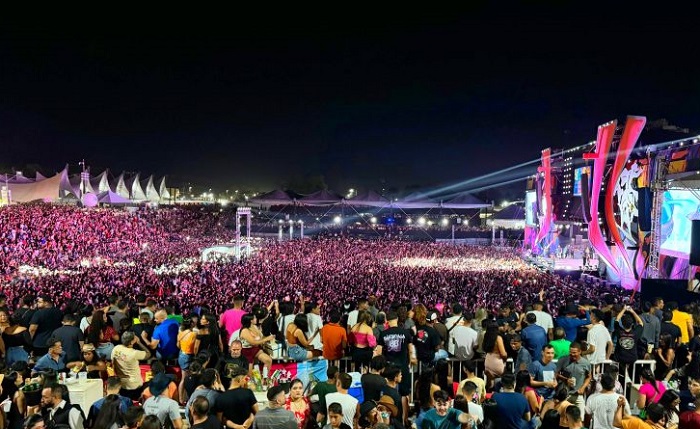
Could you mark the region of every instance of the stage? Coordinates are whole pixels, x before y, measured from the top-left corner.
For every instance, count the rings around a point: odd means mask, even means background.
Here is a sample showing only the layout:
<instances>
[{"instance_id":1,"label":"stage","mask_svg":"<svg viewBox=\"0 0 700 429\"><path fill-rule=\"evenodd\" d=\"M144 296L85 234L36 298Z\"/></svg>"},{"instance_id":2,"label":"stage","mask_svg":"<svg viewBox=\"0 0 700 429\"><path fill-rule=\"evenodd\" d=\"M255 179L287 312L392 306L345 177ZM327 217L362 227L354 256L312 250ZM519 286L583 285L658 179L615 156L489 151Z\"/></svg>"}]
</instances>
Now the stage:
<instances>
[{"instance_id":1,"label":"stage","mask_svg":"<svg viewBox=\"0 0 700 429\"><path fill-rule=\"evenodd\" d=\"M524 257L524 259L540 269L551 271L575 271L583 273L588 273L597 274L598 270L598 259L588 259L585 267L582 258L549 258L529 255Z\"/></svg>"}]
</instances>

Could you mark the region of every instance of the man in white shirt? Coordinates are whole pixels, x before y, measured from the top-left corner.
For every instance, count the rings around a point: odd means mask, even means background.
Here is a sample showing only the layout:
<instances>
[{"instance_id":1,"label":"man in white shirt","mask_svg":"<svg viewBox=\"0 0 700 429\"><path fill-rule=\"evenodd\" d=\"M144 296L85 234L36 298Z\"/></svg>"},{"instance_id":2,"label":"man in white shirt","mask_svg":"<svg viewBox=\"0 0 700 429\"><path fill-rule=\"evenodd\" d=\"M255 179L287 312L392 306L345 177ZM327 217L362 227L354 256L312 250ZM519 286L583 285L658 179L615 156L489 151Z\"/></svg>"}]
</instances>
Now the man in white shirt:
<instances>
[{"instance_id":1,"label":"man in white shirt","mask_svg":"<svg viewBox=\"0 0 700 429\"><path fill-rule=\"evenodd\" d=\"M359 401L347 393L352 384L352 376L346 373L340 373L337 378L336 385L337 392L327 394L325 398L327 406L333 403L338 403L342 406L343 412L343 422L353 428L357 428L360 415L360 408Z\"/></svg>"},{"instance_id":2,"label":"man in white shirt","mask_svg":"<svg viewBox=\"0 0 700 429\"><path fill-rule=\"evenodd\" d=\"M465 312L463 316L463 320L454 327L450 333L451 340L450 342L453 348L453 354L456 358L468 360L473 359L475 350L478 346L478 332L471 327L473 318L473 314L470 312Z\"/></svg>"},{"instance_id":3,"label":"man in white shirt","mask_svg":"<svg viewBox=\"0 0 700 429\"><path fill-rule=\"evenodd\" d=\"M613 421L616 410L618 406L617 400L621 395L614 392L615 384L615 380L611 374L604 373L601 377L600 382L602 388L602 392L591 395L588 399L585 406L586 426L592 429L614 429ZM629 404L625 402L625 416L630 414Z\"/></svg>"},{"instance_id":4,"label":"man in white shirt","mask_svg":"<svg viewBox=\"0 0 700 429\"><path fill-rule=\"evenodd\" d=\"M463 321L463 307L458 303L454 303L451 308L452 308L452 316L448 317L445 321L445 325L448 331L448 345L447 350L450 356L454 356L454 344L452 340L452 332L456 327L459 324Z\"/></svg>"},{"instance_id":5,"label":"man in white shirt","mask_svg":"<svg viewBox=\"0 0 700 429\"><path fill-rule=\"evenodd\" d=\"M365 298L360 298L357 303L357 308L349 312L347 322L347 327L348 333L353 326L357 324L359 312L365 310L369 311L369 301Z\"/></svg>"},{"instance_id":6,"label":"man in white shirt","mask_svg":"<svg viewBox=\"0 0 700 429\"><path fill-rule=\"evenodd\" d=\"M307 338L311 338L311 344L314 350L320 355L323 349L323 344L321 339L321 335L316 334L323 326L323 320L320 315L320 305L314 301L305 303L304 311L307 317L308 327Z\"/></svg>"},{"instance_id":7,"label":"man in white shirt","mask_svg":"<svg viewBox=\"0 0 700 429\"><path fill-rule=\"evenodd\" d=\"M541 299L533 303L533 310L529 311L528 314L531 313L535 314L536 318L535 324L544 328L548 335L550 342L553 338L553 331L554 327L553 320L552 316L548 313L544 311L544 303Z\"/></svg>"},{"instance_id":8,"label":"man in white shirt","mask_svg":"<svg viewBox=\"0 0 700 429\"><path fill-rule=\"evenodd\" d=\"M597 308L590 311L590 317L591 323L587 335L587 342L588 346L586 350L581 353L594 367L594 373L597 373L594 366L600 364L605 360L609 359L613 349L613 343L609 332L603 324L603 312Z\"/></svg>"}]
</instances>

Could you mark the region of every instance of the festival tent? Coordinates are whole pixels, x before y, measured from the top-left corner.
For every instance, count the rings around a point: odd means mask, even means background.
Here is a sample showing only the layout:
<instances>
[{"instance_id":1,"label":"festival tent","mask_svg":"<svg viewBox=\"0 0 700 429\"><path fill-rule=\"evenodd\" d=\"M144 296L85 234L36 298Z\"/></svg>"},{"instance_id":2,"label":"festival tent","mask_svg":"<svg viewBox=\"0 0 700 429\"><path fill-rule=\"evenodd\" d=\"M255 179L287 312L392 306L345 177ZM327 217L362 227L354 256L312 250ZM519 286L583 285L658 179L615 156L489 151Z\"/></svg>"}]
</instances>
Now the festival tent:
<instances>
[{"instance_id":1,"label":"festival tent","mask_svg":"<svg viewBox=\"0 0 700 429\"><path fill-rule=\"evenodd\" d=\"M147 180L141 182L142 187L145 191L145 196L148 201L153 202L157 202L161 199L154 185L154 178L152 174Z\"/></svg>"},{"instance_id":2,"label":"festival tent","mask_svg":"<svg viewBox=\"0 0 700 429\"><path fill-rule=\"evenodd\" d=\"M440 203L426 197L421 193L417 192L411 194L396 202L392 202L392 207L404 209L409 209L416 208L420 209L425 208L431 209L432 208L438 208L440 205Z\"/></svg>"},{"instance_id":3,"label":"festival tent","mask_svg":"<svg viewBox=\"0 0 700 429\"><path fill-rule=\"evenodd\" d=\"M97 176L91 178L90 182L93 189L95 191L98 193L101 193L112 190L109 183L108 176L109 171L107 168L104 172Z\"/></svg>"},{"instance_id":4,"label":"festival tent","mask_svg":"<svg viewBox=\"0 0 700 429\"><path fill-rule=\"evenodd\" d=\"M271 191L250 199L250 202L262 206L284 206L293 204L294 200L284 191L278 189Z\"/></svg>"},{"instance_id":5,"label":"festival tent","mask_svg":"<svg viewBox=\"0 0 700 429\"><path fill-rule=\"evenodd\" d=\"M129 198L136 201L146 200L146 196L141 186L140 181L140 173L136 173L136 174L123 180L129 192Z\"/></svg>"},{"instance_id":6,"label":"festival tent","mask_svg":"<svg viewBox=\"0 0 700 429\"><path fill-rule=\"evenodd\" d=\"M133 203L134 202L117 194L108 189L108 191L102 192L97 195L98 203L101 204L120 205Z\"/></svg>"},{"instance_id":7,"label":"festival tent","mask_svg":"<svg viewBox=\"0 0 700 429\"><path fill-rule=\"evenodd\" d=\"M378 193L371 190L369 190L358 194L352 198L344 200L344 204L351 206L360 207L385 207L390 206L391 202L386 198L382 196Z\"/></svg>"},{"instance_id":8,"label":"festival tent","mask_svg":"<svg viewBox=\"0 0 700 429\"><path fill-rule=\"evenodd\" d=\"M166 177L164 176L161 181L160 184L158 192L160 196L161 200L170 200L171 196L166 185L166 180L165 182Z\"/></svg>"},{"instance_id":9,"label":"festival tent","mask_svg":"<svg viewBox=\"0 0 700 429\"><path fill-rule=\"evenodd\" d=\"M111 187L116 193L122 197L126 198L130 198L130 193L124 178L125 174L126 173L122 172L117 179L116 183Z\"/></svg>"},{"instance_id":10,"label":"festival tent","mask_svg":"<svg viewBox=\"0 0 700 429\"><path fill-rule=\"evenodd\" d=\"M65 195L61 195L64 190L65 184L69 182L66 168L63 171L49 178L39 181L7 181L7 185L10 192L12 201L20 203L35 201L56 202Z\"/></svg>"},{"instance_id":11,"label":"festival tent","mask_svg":"<svg viewBox=\"0 0 700 429\"><path fill-rule=\"evenodd\" d=\"M494 226L512 229L524 228L525 220L525 211L523 206L517 203L513 203L494 214L491 218Z\"/></svg>"},{"instance_id":12,"label":"festival tent","mask_svg":"<svg viewBox=\"0 0 700 429\"><path fill-rule=\"evenodd\" d=\"M331 191L325 190L321 190L298 199L298 202L303 205L316 206L321 206L332 205L336 204L341 203L342 197L335 193Z\"/></svg>"}]
</instances>

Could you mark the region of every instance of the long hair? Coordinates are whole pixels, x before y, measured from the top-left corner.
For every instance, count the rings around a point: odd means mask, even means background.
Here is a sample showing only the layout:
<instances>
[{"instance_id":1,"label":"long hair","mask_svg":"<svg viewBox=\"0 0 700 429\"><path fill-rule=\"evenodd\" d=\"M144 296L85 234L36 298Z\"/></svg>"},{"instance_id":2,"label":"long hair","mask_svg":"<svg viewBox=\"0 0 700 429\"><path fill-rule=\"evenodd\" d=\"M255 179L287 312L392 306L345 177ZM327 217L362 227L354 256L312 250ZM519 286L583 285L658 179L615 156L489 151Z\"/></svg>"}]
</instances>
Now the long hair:
<instances>
[{"instance_id":1,"label":"long hair","mask_svg":"<svg viewBox=\"0 0 700 429\"><path fill-rule=\"evenodd\" d=\"M491 353L495 347L498 336L499 336L498 325L495 321L488 321L486 325L486 329L483 340L483 350L487 353Z\"/></svg>"},{"instance_id":2,"label":"long hair","mask_svg":"<svg viewBox=\"0 0 700 429\"><path fill-rule=\"evenodd\" d=\"M124 425L123 417L120 410L121 400L119 396L114 394L110 394L105 397L105 400L97 416L93 427L98 428L109 428L115 423L119 426Z\"/></svg>"},{"instance_id":3,"label":"long hair","mask_svg":"<svg viewBox=\"0 0 700 429\"><path fill-rule=\"evenodd\" d=\"M426 324L427 314L427 308L422 304L418 304L413 308L414 314L413 318L416 325L424 325Z\"/></svg>"},{"instance_id":4,"label":"long hair","mask_svg":"<svg viewBox=\"0 0 700 429\"><path fill-rule=\"evenodd\" d=\"M306 315L302 314L297 314L294 319L294 325L303 332L308 332L308 321Z\"/></svg>"},{"instance_id":5,"label":"long hair","mask_svg":"<svg viewBox=\"0 0 700 429\"><path fill-rule=\"evenodd\" d=\"M657 393L658 394L659 392L656 379L653 373L649 367L644 367L640 373L640 377L645 379L645 380L649 381L652 386Z\"/></svg>"},{"instance_id":6,"label":"long hair","mask_svg":"<svg viewBox=\"0 0 700 429\"><path fill-rule=\"evenodd\" d=\"M103 310L98 310L93 313L88 335L88 340L96 346L101 342L100 337L103 330L108 324L104 321L104 316L105 314Z\"/></svg>"}]
</instances>

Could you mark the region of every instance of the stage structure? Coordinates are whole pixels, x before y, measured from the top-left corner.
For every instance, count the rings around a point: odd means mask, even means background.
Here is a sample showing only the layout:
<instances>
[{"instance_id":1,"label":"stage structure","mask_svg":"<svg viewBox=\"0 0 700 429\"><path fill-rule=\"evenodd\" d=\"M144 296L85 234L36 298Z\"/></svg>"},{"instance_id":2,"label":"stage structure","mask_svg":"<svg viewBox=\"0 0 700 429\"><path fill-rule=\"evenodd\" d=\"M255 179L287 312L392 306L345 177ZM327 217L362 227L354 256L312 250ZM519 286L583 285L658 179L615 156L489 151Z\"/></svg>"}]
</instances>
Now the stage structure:
<instances>
[{"instance_id":1,"label":"stage structure","mask_svg":"<svg viewBox=\"0 0 700 429\"><path fill-rule=\"evenodd\" d=\"M239 207L236 211L236 230L235 235L236 239L235 246L237 260L241 258L241 249L242 251L241 242L241 235L240 231L241 225L241 217L244 216L246 217L246 246L242 247L245 250L246 256L250 256L251 252L250 244L251 242L251 207Z\"/></svg>"},{"instance_id":2,"label":"stage structure","mask_svg":"<svg viewBox=\"0 0 700 429\"><path fill-rule=\"evenodd\" d=\"M629 289L639 290L642 278L689 279L698 269L689 265L691 220L700 218L700 146L696 135L658 143L638 142L645 128L646 117L629 116L622 127L615 120L599 126L596 141L565 150L547 148L542 153L542 162L536 175L528 180L525 197L526 222L525 247L530 255L546 259L580 259L583 270L597 265L599 275L609 281Z\"/></svg>"}]
</instances>

